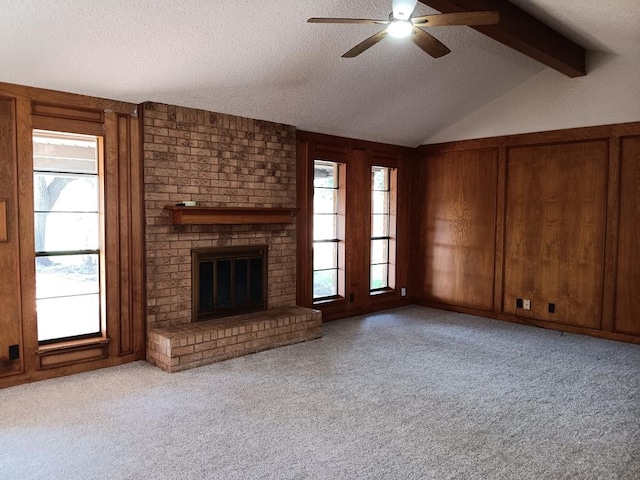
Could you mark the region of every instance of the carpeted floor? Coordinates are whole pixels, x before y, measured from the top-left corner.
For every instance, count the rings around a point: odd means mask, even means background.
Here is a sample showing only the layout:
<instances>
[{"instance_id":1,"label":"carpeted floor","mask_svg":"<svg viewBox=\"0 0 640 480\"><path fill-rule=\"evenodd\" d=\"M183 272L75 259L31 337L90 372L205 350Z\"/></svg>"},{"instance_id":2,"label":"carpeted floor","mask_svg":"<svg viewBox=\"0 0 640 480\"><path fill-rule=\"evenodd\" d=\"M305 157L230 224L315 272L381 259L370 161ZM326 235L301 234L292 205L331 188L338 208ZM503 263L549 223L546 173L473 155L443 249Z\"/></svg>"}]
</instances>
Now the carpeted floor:
<instances>
[{"instance_id":1,"label":"carpeted floor","mask_svg":"<svg viewBox=\"0 0 640 480\"><path fill-rule=\"evenodd\" d=\"M325 324L323 339L264 352L176 374L167 374L145 362L0 390L0 479L11 479L466 479L640 479L640 346L602 340L412 306Z\"/></svg>"}]
</instances>

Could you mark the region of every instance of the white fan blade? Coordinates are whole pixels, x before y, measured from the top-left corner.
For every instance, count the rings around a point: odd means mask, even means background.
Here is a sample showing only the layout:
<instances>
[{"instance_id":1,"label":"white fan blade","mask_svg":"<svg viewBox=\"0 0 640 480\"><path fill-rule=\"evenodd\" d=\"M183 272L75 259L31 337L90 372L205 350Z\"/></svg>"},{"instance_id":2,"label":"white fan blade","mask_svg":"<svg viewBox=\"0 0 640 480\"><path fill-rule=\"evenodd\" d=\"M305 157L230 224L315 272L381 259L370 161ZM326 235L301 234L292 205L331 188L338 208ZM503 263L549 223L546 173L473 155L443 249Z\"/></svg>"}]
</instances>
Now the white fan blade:
<instances>
[{"instance_id":1,"label":"white fan blade","mask_svg":"<svg viewBox=\"0 0 640 480\"><path fill-rule=\"evenodd\" d=\"M417 0L393 0L392 6L393 16L394 19L405 20L409 20L417 3Z\"/></svg>"}]
</instances>

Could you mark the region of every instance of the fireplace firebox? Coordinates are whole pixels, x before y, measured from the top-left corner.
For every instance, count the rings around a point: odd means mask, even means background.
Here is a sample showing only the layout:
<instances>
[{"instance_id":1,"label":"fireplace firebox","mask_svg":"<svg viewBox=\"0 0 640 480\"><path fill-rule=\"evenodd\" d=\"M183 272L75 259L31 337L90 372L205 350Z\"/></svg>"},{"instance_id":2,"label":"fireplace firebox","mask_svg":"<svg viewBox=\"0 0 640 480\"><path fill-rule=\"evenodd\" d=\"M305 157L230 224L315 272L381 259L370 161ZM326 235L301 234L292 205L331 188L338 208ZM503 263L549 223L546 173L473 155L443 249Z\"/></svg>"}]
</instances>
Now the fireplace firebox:
<instances>
[{"instance_id":1,"label":"fireplace firebox","mask_svg":"<svg viewBox=\"0 0 640 480\"><path fill-rule=\"evenodd\" d=\"M192 250L192 321L194 322L267 309L267 258L268 246L264 245L252 246L202 248Z\"/></svg>"}]
</instances>

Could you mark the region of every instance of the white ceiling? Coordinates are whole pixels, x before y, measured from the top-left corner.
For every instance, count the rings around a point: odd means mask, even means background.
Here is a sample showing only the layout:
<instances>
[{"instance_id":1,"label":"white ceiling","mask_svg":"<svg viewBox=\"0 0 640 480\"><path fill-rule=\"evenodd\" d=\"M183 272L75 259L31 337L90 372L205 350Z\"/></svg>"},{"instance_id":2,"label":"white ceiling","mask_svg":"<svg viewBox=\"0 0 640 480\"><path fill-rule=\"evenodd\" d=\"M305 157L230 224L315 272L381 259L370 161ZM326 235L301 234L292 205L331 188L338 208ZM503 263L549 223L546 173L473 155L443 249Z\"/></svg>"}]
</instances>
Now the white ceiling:
<instances>
[{"instance_id":1,"label":"white ceiling","mask_svg":"<svg viewBox=\"0 0 640 480\"><path fill-rule=\"evenodd\" d=\"M197 108L289 124L305 130L415 147L546 69L542 65L467 27L434 27L430 32L449 47L452 53L437 60L430 57L409 41L389 38L354 59L341 59L343 53L380 29L376 26L307 24L308 17L337 17L386 18L391 10L391 0L280 0L273 2L262 0L47 0L0 0L0 81L140 103L146 100ZM618 56L637 55L640 7L638 0L512 0L518 5L585 47ZM417 9L420 14L436 13L419 2Z\"/></svg>"}]
</instances>

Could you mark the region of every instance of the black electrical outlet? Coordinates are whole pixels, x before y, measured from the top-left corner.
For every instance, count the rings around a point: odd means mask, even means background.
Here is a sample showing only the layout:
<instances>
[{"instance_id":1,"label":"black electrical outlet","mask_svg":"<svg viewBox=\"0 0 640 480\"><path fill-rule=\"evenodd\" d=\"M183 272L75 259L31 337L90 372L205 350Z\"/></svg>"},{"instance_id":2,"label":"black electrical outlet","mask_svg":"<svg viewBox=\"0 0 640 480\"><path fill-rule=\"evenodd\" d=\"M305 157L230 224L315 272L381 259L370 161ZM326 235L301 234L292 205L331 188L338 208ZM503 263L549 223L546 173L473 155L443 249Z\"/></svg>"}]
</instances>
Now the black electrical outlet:
<instances>
[{"instance_id":1,"label":"black electrical outlet","mask_svg":"<svg viewBox=\"0 0 640 480\"><path fill-rule=\"evenodd\" d=\"M553 303L549 303L548 306L548 312L551 313L555 313L555 304Z\"/></svg>"},{"instance_id":2,"label":"black electrical outlet","mask_svg":"<svg viewBox=\"0 0 640 480\"><path fill-rule=\"evenodd\" d=\"M523 299L519 298L517 299L516 300L516 308L518 308L522 309L523 307Z\"/></svg>"},{"instance_id":3,"label":"black electrical outlet","mask_svg":"<svg viewBox=\"0 0 640 480\"><path fill-rule=\"evenodd\" d=\"M20 355L19 350L19 345L15 344L17 345L10 345L9 348L9 360L15 360L19 359Z\"/></svg>"},{"instance_id":4,"label":"black electrical outlet","mask_svg":"<svg viewBox=\"0 0 640 480\"><path fill-rule=\"evenodd\" d=\"M349 302L352 303L354 302L354 294L352 293L350 293L349 298Z\"/></svg>"}]
</instances>

